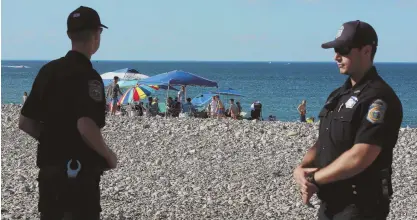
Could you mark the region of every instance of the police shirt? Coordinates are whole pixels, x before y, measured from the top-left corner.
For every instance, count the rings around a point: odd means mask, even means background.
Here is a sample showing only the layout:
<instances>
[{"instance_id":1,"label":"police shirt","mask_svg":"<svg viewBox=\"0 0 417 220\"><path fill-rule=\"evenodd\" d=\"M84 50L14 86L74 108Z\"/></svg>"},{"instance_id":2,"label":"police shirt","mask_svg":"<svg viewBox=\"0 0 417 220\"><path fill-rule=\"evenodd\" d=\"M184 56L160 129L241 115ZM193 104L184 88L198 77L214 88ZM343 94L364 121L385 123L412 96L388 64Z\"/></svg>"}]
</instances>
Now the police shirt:
<instances>
[{"instance_id":1,"label":"police shirt","mask_svg":"<svg viewBox=\"0 0 417 220\"><path fill-rule=\"evenodd\" d=\"M103 128L105 124L105 106L104 87L103 82L99 74L94 70L90 60L84 55L75 51L69 51L66 56L48 63L41 68L33 83L32 89L21 111L21 115L35 120L41 122L42 126L41 133L39 140L37 162L38 167L54 165L63 165L70 159L79 159L84 166L93 165L105 166L106 164L104 159L90 147L85 142L78 131L77 126L77 121L82 117L89 117L96 123L99 128Z\"/></svg>"},{"instance_id":2,"label":"police shirt","mask_svg":"<svg viewBox=\"0 0 417 220\"><path fill-rule=\"evenodd\" d=\"M396 143L403 116L402 104L393 90L378 74L374 66L372 67L359 82L357 82L352 88L350 78L347 79L344 85L331 93L319 114L320 121L319 132L319 143L316 153L315 164L319 169L327 166L356 144L362 143L376 145L382 148L382 150L374 162L363 172L351 178L324 185L320 188L319 197L329 192L327 191L345 191L354 188L358 185L364 186L367 185L366 189L377 188L378 180L375 175L380 170L391 167L393 154L393 149Z\"/></svg>"}]
</instances>

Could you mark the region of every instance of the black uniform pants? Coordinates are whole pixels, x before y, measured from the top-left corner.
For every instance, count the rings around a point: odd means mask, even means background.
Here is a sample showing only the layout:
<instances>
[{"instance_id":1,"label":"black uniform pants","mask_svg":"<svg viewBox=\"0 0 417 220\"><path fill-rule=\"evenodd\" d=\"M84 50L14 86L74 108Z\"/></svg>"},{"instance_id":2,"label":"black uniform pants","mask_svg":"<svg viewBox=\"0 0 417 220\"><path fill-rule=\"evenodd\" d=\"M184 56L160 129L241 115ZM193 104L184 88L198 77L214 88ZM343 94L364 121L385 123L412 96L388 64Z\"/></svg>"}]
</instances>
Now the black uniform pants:
<instances>
[{"instance_id":1,"label":"black uniform pants","mask_svg":"<svg viewBox=\"0 0 417 220\"><path fill-rule=\"evenodd\" d=\"M100 219L101 206L100 205L100 188L99 184L100 180L101 172L97 171L91 172L87 170L81 170L77 177L73 179L68 178L65 170L52 167L40 169L38 179L39 194L38 209L41 215L41 220L56 220L70 217L69 219L77 220L80 219L92 219L90 220Z\"/></svg>"},{"instance_id":2,"label":"black uniform pants","mask_svg":"<svg viewBox=\"0 0 417 220\"><path fill-rule=\"evenodd\" d=\"M321 220L386 220L389 213L389 202L386 201L382 202L371 202L363 202L354 204L340 205L334 205L323 202L320 207L318 213L318 219Z\"/></svg>"}]
</instances>

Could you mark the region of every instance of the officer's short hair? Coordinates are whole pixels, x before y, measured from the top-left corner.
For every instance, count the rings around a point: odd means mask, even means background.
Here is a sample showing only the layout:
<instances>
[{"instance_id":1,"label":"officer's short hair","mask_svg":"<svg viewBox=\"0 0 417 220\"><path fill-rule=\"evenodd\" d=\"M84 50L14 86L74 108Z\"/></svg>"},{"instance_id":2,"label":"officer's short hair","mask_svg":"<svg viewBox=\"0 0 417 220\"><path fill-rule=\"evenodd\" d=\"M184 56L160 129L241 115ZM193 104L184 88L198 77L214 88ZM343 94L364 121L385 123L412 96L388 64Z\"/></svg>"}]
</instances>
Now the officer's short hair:
<instances>
[{"instance_id":1,"label":"officer's short hair","mask_svg":"<svg viewBox=\"0 0 417 220\"><path fill-rule=\"evenodd\" d=\"M95 34L96 34L97 30L91 29L87 29L83 30L70 32L68 32L68 35L72 42L80 42L85 43L90 41Z\"/></svg>"},{"instance_id":2,"label":"officer's short hair","mask_svg":"<svg viewBox=\"0 0 417 220\"><path fill-rule=\"evenodd\" d=\"M376 53L377 51L377 46L372 46L371 57L371 61L373 61Z\"/></svg>"}]
</instances>

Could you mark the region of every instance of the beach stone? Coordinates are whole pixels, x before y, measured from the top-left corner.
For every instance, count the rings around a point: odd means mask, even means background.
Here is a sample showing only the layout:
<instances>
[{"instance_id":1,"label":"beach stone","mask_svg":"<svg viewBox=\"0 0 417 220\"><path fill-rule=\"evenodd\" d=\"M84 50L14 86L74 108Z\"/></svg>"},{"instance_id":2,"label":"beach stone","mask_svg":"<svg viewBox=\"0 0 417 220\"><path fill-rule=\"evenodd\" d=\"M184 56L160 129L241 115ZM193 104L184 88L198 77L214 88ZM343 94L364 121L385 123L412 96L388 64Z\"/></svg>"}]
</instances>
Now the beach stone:
<instances>
[{"instance_id":1,"label":"beach stone","mask_svg":"<svg viewBox=\"0 0 417 220\"><path fill-rule=\"evenodd\" d=\"M119 219L315 219L320 202L315 195L310 201L316 208L309 208L303 204L296 185L292 178L293 170L318 137L318 123L310 124L296 122L232 120L226 119L211 119L109 116L103 129L103 136L108 146L116 152L119 160L118 168L104 173L101 183L102 195L102 219L114 220ZM37 209L38 191L36 178L38 170L35 165L37 144L35 140L19 129L17 125L21 105L2 105L1 161L2 165L2 219L40 219ZM400 132L393 159L393 182L394 192L389 219L417 219L417 194L415 193L417 181L417 128L403 128Z\"/></svg>"}]
</instances>

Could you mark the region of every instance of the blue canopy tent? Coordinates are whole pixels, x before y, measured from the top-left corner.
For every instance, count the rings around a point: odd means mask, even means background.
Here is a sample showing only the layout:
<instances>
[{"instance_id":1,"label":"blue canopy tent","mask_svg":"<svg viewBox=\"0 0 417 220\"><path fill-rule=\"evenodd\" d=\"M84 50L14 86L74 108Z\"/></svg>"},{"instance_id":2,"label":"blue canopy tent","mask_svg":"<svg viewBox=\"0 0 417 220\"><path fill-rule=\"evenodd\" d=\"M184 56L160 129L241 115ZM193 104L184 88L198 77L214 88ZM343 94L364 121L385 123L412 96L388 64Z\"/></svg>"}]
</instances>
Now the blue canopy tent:
<instances>
[{"instance_id":1,"label":"blue canopy tent","mask_svg":"<svg viewBox=\"0 0 417 220\"><path fill-rule=\"evenodd\" d=\"M210 87L214 87L218 88L218 83L214 81L201 77L191 73L180 70L175 70L168 72L149 77L150 78L143 79L139 81L140 84L151 85L165 85L169 86L173 85L192 86ZM167 91L167 99L168 97L169 88ZM186 94L184 94L185 96L186 98Z\"/></svg>"},{"instance_id":2,"label":"blue canopy tent","mask_svg":"<svg viewBox=\"0 0 417 220\"><path fill-rule=\"evenodd\" d=\"M209 92L210 93L204 93L197 96L192 99L191 102L196 108L200 111L205 108L206 104L212 100L212 97L216 95L217 94L213 93Z\"/></svg>"},{"instance_id":3,"label":"blue canopy tent","mask_svg":"<svg viewBox=\"0 0 417 220\"><path fill-rule=\"evenodd\" d=\"M237 96L244 97L244 95L238 91L231 88L227 88L229 89L221 90L220 90L216 92L209 92L212 93L221 95L232 96Z\"/></svg>"}]
</instances>

